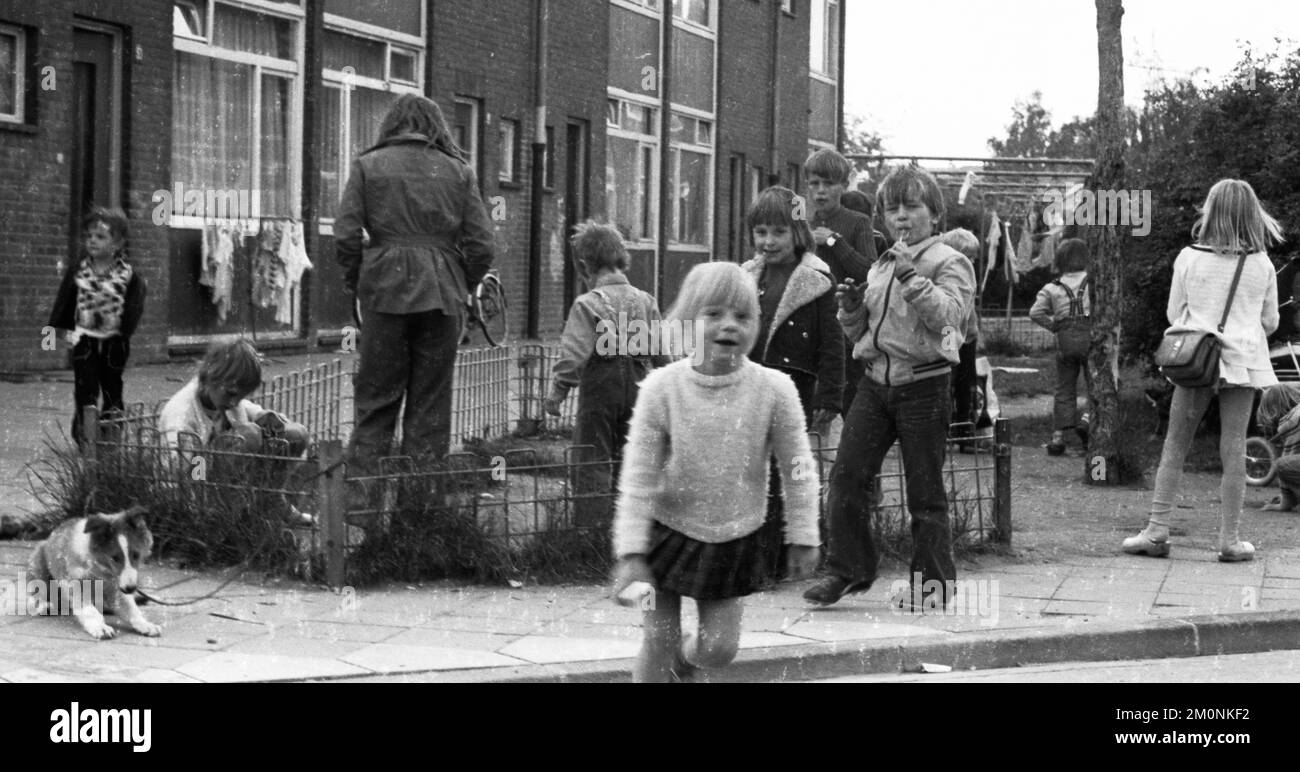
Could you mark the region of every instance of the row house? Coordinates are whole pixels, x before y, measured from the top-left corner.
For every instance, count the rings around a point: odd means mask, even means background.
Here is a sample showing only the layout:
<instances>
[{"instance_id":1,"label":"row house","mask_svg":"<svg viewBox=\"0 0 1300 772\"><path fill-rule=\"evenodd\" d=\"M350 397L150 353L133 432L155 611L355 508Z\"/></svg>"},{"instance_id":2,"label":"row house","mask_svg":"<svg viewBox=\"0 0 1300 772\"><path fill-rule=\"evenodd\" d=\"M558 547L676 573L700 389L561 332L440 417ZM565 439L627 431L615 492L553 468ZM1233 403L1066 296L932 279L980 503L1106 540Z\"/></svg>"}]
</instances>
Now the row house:
<instances>
[{"instance_id":1,"label":"row house","mask_svg":"<svg viewBox=\"0 0 1300 772\"><path fill-rule=\"evenodd\" d=\"M401 92L423 93L438 101L477 174L497 235L497 266L509 294L511 334L543 339L557 335L579 286L564 237L574 223L592 217L618 224L632 248L631 279L669 305L686 271L703 260L745 258L744 212L758 190L774 182L799 187L802 163L811 149L837 146L842 118L843 0L40 0L0 1L0 372L65 367L66 355L43 327L64 267L79 247L79 220L91 205L119 206L131 218L130 258L151 285L146 314L132 346L136 362L193 354L221 336L251 335L262 348L334 346L352 318L333 253L332 224L352 160L374 142L385 110ZM310 267L295 285L283 275L279 242L299 235Z\"/></svg>"}]
</instances>

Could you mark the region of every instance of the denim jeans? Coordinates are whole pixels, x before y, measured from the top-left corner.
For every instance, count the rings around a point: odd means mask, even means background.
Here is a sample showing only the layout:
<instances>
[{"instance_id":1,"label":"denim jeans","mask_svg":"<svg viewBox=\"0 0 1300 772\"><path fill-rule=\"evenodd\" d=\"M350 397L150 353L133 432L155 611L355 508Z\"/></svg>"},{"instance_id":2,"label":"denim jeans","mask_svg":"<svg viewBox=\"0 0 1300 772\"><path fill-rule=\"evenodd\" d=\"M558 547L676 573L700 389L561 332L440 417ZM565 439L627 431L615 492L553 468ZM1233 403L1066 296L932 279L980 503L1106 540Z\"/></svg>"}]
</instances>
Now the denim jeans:
<instances>
[{"instance_id":1,"label":"denim jeans","mask_svg":"<svg viewBox=\"0 0 1300 772\"><path fill-rule=\"evenodd\" d=\"M1091 379L1085 358L1069 356L1058 351L1056 358L1056 378L1053 415L1054 419L1054 429L1060 430L1071 429L1077 426L1077 385L1080 374L1082 374L1089 393L1091 389Z\"/></svg>"},{"instance_id":2,"label":"denim jeans","mask_svg":"<svg viewBox=\"0 0 1300 772\"><path fill-rule=\"evenodd\" d=\"M844 425L836 461L831 473L828 510L829 532L826 566L830 573L853 582L875 581L879 557L871 532L871 499L862 493L867 481L879 473L884 457L897 439L901 447L913 547L910 576L920 573L923 581L937 580L945 583L956 579L943 473L951 400L949 372L901 386L887 387L863 378Z\"/></svg>"},{"instance_id":3,"label":"denim jeans","mask_svg":"<svg viewBox=\"0 0 1300 772\"><path fill-rule=\"evenodd\" d=\"M355 423L349 449L349 464L354 466L353 474L377 474L377 458L389 455L398 415L405 400L400 454L418 459L443 458L449 450L452 396L452 377L460 331L460 321L439 311L410 314L388 314L371 311L366 314L360 342L360 366L354 382Z\"/></svg>"},{"instance_id":4,"label":"denim jeans","mask_svg":"<svg viewBox=\"0 0 1300 772\"><path fill-rule=\"evenodd\" d=\"M612 520L612 481L616 479L640 382L649 372L649 361L628 356L603 357L594 356L589 359L581 377L574 440L577 446L592 446L580 452L575 461L582 463L575 475L576 498L575 505L575 525L582 526L608 525Z\"/></svg>"}]
</instances>

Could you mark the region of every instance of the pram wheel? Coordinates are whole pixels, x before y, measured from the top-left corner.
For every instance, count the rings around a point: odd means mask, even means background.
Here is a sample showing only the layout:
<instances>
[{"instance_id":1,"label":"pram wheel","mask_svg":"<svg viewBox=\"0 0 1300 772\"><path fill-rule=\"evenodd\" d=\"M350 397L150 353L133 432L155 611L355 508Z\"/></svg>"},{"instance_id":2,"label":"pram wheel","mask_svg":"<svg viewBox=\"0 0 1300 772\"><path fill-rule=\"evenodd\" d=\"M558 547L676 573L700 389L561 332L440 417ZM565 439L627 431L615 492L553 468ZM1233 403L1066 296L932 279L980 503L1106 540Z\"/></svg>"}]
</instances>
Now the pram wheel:
<instances>
[{"instance_id":1,"label":"pram wheel","mask_svg":"<svg viewBox=\"0 0 1300 772\"><path fill-rule=\"evenodd\" d=\"M1263 437L1256 436L1247 438L1245 451L1246 459L1246 483L1251 486L1262 487L1271 484L1276 476L1277 451L1273 444Z\"/></svg>"}]
</instances>

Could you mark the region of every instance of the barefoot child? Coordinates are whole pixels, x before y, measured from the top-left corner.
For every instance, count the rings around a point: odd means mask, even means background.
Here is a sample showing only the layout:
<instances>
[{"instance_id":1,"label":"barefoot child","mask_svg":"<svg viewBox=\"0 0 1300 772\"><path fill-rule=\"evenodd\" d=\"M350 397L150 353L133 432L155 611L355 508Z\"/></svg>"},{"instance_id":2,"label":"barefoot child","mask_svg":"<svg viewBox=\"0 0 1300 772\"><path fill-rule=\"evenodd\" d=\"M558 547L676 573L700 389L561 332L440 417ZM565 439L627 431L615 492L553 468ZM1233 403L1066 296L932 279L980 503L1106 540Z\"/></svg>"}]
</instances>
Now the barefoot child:
<instances>
[{"instance_id":1,"label":"barefoot child","mask_svg":"<svg viewBox=\"0 0 1300 772\"><path fill-rule=\"evenodd\" d=\"M652 372L641 385L625 453L613 531L616 566L614 591L621 596L635 581L651 585L653 594L643 599L643 642L632 677L638 682L662 682L686 677L695 667L720 667L732 661L738 651L744 596L752 593L765 577L758 534L764 521L769 460L775 454L782 476L790 578L806 575L816 566L819 539L817 520L818 485L797 390L789 375L752 363L747 356L758 335L759 305L755 283L739 266L721 261L697 265L688 275L669 318L697 327L693 336L704 352ZM680 617L682 596L695 598L699 614L699 632L682 636Z\"/></svg>"}]
</instances>

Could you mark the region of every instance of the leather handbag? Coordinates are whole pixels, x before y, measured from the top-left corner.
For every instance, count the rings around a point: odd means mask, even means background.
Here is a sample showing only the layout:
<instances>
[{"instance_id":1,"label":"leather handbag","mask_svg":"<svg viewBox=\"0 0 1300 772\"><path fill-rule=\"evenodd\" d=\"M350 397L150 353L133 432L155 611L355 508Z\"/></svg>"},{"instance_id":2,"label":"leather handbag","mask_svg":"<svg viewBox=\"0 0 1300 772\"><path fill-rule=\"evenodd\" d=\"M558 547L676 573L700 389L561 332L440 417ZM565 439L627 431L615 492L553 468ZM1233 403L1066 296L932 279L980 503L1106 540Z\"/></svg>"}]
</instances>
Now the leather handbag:
<instances>
[{"instance_id":1,"label":"leather handbag","mask_svg":"<svg viewBox=\"0 0 1300 772\"><path fill-rule=\"evenodd\" d=\"M1163 376L1175 385L1187 388L1199 388L1212 385L1218 380L1221 343L1219 338L1215 333L1197 330L1166 333L1155 355L1155 361ZM1241 253L1223 313L1217 329L1219 335L1223 332L1243 269L1246 255Z\"/></svg>"}]
</instances>

